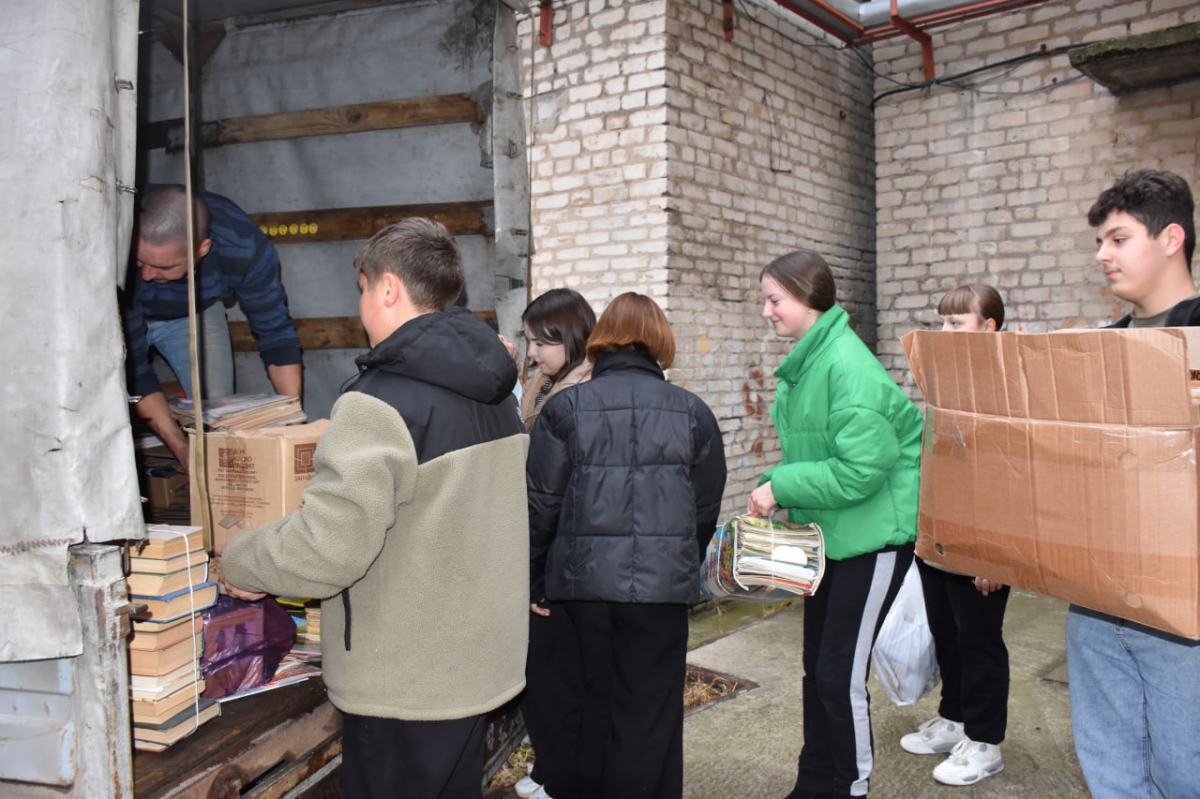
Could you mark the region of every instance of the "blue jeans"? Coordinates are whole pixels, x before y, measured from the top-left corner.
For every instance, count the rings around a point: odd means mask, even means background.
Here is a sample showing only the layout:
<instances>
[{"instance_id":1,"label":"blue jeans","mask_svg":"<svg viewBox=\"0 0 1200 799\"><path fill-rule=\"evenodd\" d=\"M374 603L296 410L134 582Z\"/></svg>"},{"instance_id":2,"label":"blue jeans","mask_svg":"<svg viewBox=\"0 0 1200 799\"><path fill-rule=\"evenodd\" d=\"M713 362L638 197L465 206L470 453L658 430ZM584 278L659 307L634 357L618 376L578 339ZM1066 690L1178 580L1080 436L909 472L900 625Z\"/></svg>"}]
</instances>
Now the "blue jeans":
<instances>
[{"instance_id":1,"label":"blue jeans","mask_svg":"<svg viewBox=\"0 0 1200 799\"><path fill-rule=\"evenodd\" d=\"M234 366L231 340L224 305L216 301L201 313L198 325L200 341L201 381L204 397L219 397L234 393ZM168 363L187 396L192 398L189 325L187 317L169 320L147 320L147 341Z\"/></svg>"},{"instance_id":2,"label":"blue jeans","mask_svg":"<svg viewBox=\"0 0 1200 799\"><path fill-rule=\"evenodd\" d=\"M1189 799L1200 795L1200 642L1184 639L1077 606L1071 606L1066 628L1071 712L1076 752L1094 799Z\"/></svg>"}]
</instances>

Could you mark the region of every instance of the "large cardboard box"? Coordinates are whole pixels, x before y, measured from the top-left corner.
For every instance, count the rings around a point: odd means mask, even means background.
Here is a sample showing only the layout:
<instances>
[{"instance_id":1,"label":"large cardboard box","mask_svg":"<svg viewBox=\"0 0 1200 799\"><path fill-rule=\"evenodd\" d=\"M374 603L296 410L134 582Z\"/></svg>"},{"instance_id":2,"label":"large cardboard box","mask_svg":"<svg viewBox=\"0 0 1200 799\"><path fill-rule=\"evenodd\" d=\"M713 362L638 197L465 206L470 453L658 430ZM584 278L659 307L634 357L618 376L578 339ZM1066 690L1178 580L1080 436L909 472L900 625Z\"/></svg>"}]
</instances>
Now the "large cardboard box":
<instances>
[{"instance_id":1,"label":"large cardboard box","mask_svg":"<svg viewBox=\"0 0 1200 799\"><path fill-rule=\"evenodd\" d=\"M982 576L1191 638L1200 638L1200 499L1197 462L1198 422L1189 387L1190 370L1200 353L1200 331L1180 329L1068 331L1048 334L970 334L921 331L904 336L903 345L927 406L922 455L918 556L955 571Z\"/></svg>"},{"instance_id":2,"label":"large cardboard box","mask_svg":"<svg viewBox=\"0 0 1200 799\"><path fill-rule=\"evenodd\" d=\"M211 432L205 434L207 461L207 485L210 503L214 546L222 546L238 531L254 527L289 514L300 506L302 492L315 472L314 457L317 445L328 424L328 419L307 424L232 432ZM194 478L191 482L191 518L193 524L200 524L200 502L197 483ZM198 447L192 446L192 475L198 474Z\"/></svg>"}]
</instances>

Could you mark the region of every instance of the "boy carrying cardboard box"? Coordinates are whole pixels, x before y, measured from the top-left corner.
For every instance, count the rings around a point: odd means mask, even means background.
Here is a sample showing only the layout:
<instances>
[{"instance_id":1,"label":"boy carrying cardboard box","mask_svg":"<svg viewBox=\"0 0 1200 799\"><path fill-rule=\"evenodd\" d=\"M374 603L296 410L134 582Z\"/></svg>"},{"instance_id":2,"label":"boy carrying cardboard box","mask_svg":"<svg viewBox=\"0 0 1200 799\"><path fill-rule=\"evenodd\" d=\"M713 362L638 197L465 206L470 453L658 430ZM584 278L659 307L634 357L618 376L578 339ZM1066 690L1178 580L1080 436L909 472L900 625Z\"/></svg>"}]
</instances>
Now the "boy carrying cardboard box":
<instances>
[{"instance_id":1,"label":"boy carrying cardboard box","mask_svg":"<svg viewBox=\"0 0 1200 799\"><path fill-rule=\"evenodd\" d=\"M527 441L512 392L517 376L515 363L492 330L468 311L452 306L465 283L458 247L442 225L423 219L408 219L383 229L356 255L361 315L372 349L358 359L359 376L334 406L328 428L315 453L315 473L304 492L302 507L290 516L237 534L223 550L223 578L232 594L246 597L258 592L323 598L322 657L329 698L345 715L343 738L343 796L480 797L484 758L484 715L523 689L528 610L528 530L524 463Z\"/></svg>"},{"instance_id":2,"label":"boy carrying cardboard box","mask_svg":"<svg viewBox=\"0 0 1200 799\"><path fill-rule=\"evenodd\" d=\"M1099 799L1134 796L1171 797L1195 796L1200 764L1200 643L1072 604L1066 628L1072 721L1078 757L1092 794ZM1101 195L1088 214L1089 225L1097 228L1098 258L1114 295L1133 304L1133 312L1117 322L1114 327L1200 326L1200 298L1192 282L1191 265L1195 244L1194 203L1188 183L1171 172L1145 170L1127 174Z\"/></svg>"}]
</instances>

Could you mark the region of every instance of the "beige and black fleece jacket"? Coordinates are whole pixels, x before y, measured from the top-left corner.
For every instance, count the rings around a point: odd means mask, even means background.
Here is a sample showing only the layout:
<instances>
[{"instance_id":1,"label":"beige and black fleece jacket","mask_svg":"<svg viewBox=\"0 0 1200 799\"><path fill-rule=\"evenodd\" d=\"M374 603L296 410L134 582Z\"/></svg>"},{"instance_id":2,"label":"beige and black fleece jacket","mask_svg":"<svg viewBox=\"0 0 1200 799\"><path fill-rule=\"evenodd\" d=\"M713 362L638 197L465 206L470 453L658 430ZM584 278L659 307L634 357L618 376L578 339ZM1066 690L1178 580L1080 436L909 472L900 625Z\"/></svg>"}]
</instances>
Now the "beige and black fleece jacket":
<instances>
[{"instance_id":1,"label":"beige and black fleece jacket","mask_svg":"<svg viewBox=\"0 0 1200 799\"><path fill-rule=\"evenodd\" d=\"M469 314L453 309L412 320L359 360L360 376L336 404L315 456L316 473L305 490L302 507L292 515L237 535L224 550L222 567L229 582L239 588L322 599L322 650L325 681L333 704L346 713L411 720L445 720L481 714L517 695L523 687L528 625L528 525L524 466L528 444L511 391L516 379L515 366L491 329Z\"/></svg>"}]
</instances>

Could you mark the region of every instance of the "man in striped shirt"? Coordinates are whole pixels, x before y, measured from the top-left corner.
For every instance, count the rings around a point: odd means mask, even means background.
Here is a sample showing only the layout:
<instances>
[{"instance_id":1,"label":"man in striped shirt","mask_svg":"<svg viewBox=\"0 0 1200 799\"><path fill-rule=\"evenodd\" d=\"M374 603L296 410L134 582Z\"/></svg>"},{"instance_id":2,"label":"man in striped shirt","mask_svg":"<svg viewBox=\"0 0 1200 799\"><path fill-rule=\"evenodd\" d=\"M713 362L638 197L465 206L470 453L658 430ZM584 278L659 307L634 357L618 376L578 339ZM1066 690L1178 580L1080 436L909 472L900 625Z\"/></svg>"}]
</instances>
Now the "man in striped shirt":
<instances>
[{"instance_id":1,"label":"man in striped shirt","mask_svg":"<svg viewBox=\"0 0 1200 799\"><path fill-rule=\"evenodd\" d=\"M224 396L234 392L233 354L224 308L236 301L245 315L276 393L299 397L301 389L301 349L280 279L279 257L273 245L246 213L225 197L205 192L193 197L193 222L196 293L203 396ZM134 268L125 290L124 315L130 394L140 398L135 408L187 469L187 441L172 416L151 360L151 347L168 362L188 397L192 395L188 315L186 193L182 185L149 186L142 192L136 225Z\"/></svg>"}]
</instances>

